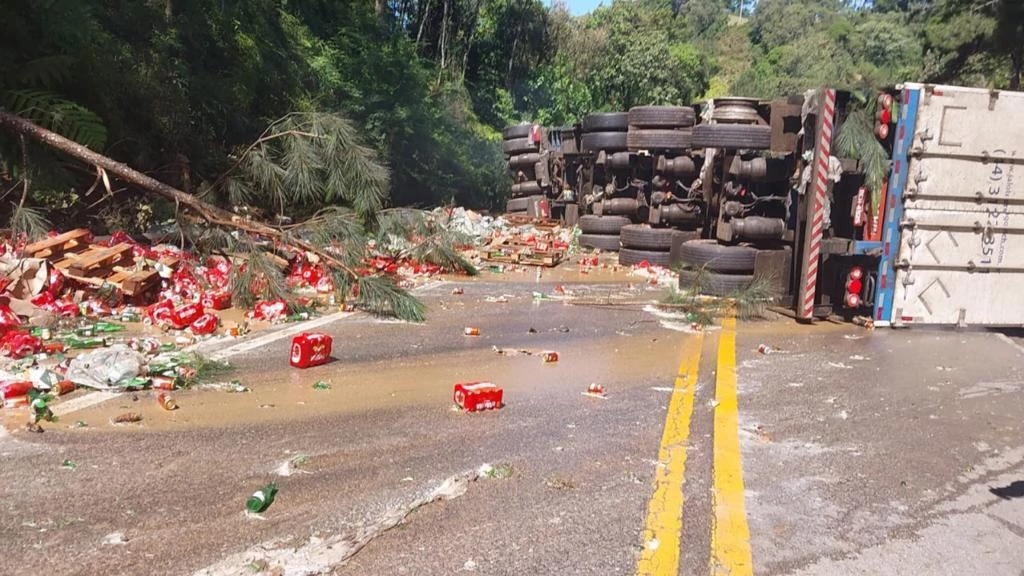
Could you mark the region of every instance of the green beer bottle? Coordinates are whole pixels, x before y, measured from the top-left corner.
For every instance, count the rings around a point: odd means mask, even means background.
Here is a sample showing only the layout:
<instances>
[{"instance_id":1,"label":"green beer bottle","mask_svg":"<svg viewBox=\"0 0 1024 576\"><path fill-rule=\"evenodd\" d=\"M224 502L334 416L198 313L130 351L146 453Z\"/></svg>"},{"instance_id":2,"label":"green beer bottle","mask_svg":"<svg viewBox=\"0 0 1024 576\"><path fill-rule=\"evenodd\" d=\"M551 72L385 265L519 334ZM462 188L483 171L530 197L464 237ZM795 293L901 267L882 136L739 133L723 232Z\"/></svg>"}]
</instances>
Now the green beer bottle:
<instances>
[{"instance_id":1,"label":"green beer bottle","mask_svg":"<svg viewBox=\"0 0 1024 576\"><path fill-rule=\"evenodd\" d=\"M246 502L246 508L253 513L261 513L267 509L272 504L277 491L276 483L271 482L254 493Z\"/></svg>"}]
</instances>

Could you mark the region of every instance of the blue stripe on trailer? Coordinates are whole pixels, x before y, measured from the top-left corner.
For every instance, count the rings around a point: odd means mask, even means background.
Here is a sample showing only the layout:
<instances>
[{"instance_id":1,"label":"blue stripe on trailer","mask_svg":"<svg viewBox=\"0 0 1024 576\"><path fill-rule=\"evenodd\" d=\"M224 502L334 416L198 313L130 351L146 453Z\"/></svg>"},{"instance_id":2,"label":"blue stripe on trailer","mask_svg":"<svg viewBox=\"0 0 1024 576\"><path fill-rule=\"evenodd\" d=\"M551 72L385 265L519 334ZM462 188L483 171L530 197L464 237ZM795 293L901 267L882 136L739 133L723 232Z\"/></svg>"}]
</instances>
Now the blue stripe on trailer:
<instances>
[{"instance_id":1,"label":"blue stripe on trailer","mask_svg":"<svg viewBox=\"0 0 1024 576\"><path fill-rule=\"evenodd\" d=\"M903 211L903 197L908 179L908 155L913 141L916 125L918 107L920 100L920 89L910 89L904 88L901 93L900 111L892 160L892 170L890 174L883 228L882 250L879 265L874 320L876 325L888 325L892 320L895 285L895 270L896 254L899 248L900 227Z\"/></svg>"},{"instance_id":2,"label":"blue stripe on trailer","mask_svg":"<svg viewBox=\"0 0 1024 576\"><path fill-rule=\"evenodd\" d=\"M883 244L881 241L855 241L854 246L853 253L857 255L872 255L881 251Z\"/></svg>"}]
</instances>

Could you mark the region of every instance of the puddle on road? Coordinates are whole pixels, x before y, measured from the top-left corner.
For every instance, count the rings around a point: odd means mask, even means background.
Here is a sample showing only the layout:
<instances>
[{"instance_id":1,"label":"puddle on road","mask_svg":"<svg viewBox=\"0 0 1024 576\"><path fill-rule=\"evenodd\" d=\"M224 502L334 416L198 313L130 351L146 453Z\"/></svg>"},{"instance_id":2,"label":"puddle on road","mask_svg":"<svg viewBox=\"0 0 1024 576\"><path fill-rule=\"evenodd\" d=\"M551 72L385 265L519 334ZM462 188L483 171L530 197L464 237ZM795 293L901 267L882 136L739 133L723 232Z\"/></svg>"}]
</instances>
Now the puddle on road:
<instances>
[{"instance_id":1,"label":"puddle on road","mask_svg":"<svg viewBox=\"0 0 1024 576\"><path fill-rule=\"evenodd\" d=\"M228 379L237 379L253 390L245 393L180 389L171 393L181 408L166 412L156 402L158 391L130 392L107 402L63 416L58 423L43 423L47 433L88 433L95 430L133 432L153 430L179 430L273 422L394 407L422 406L426 410L450 410L452 387L457 382L492 381L505 389L506 404L546 394L571 396L574 402L591 382L604 383L612 396L648 378L660 378L671 384L684 335L663 331L629 335L618 335L599 340L571 341L558 350L560 361L547 365L536 355L503 356L487 348L443 355L348 365L341 359L323 366L302 370L289 367L283 358L280 369L259 373L247 372L244 365ZM28 410L3 410L3 424L10 430L23 429ZM139 424L113 425L110 419L125 412L136 412L144 418ZM315 390L312 385L321 379L330 383L330 390ZM86 429L73 427L78 420L87 423Z\"/></svg>"}]
</instances>

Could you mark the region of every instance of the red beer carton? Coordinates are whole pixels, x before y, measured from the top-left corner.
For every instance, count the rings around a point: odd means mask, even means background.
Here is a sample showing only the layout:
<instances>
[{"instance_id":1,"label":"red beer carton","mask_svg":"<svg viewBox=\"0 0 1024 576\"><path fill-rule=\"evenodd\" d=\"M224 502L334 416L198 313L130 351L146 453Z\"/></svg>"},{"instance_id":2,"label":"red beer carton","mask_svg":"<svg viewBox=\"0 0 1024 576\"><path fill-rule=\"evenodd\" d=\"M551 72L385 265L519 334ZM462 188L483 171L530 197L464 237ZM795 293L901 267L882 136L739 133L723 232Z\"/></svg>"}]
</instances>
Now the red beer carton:
<instances>
[{"instance_id":1,"label":"red beer carton","mask_svg":"<svg viewBox=\"0 0 1024 576\"><path fill-rule=\"evenodd\" d=\"M218 291L214 292L207 292L203 294L200 302L203 307L207 309L218 310L223 310L231 307L232 298L230 292L222 291Z\"/></svg>"},{"instance_id":2,"label":"red beer carton","mask_svg":"<svg viewBox=\"0 0 1024 576\"><path fill-rule=\"evenodd\" d=\"M306 368L323 364L329 361L331 354L333 340L331 336L321 333L304 333L294 337L292 341L290 364L295 367Z\"/></svg>"},{"instance_id":3,"label":"red beer carton","mask_svg":"<svg viewBox=\"0 0 1024 576\"><path fill-rule=\"evenodd\" d=\"M490 409L498 409L502 407L503 389L489 382L455 383L453 394L453 399L456 405L466 411L471 412Z\"/></svg>"}]
</instances>

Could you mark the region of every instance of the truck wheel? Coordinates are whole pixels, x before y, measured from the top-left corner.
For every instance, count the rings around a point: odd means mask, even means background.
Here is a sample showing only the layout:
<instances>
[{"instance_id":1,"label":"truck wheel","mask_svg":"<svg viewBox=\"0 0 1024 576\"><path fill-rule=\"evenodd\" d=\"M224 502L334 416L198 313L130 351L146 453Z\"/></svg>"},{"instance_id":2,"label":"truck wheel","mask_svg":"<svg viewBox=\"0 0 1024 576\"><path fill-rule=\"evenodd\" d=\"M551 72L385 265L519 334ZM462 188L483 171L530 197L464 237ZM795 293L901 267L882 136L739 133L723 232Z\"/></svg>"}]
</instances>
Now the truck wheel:
<instances>
[{"instance_id":1,"label":"truck wheel","mask_svg":"<svg viewBox=\"0 0 1024 576\"><path fill-rule=\"evenodd\" d=\"M599 132L585 133L581 138L581 149L585 152L595 152L603 150L610 152L624 151L627 150L627 132Z\"/></svg>"},{"instance_id":2,"label":"truck wheel","mask_svg":"<svg viewBox=\"0 0 1024 576\"><path fill-rule=\"evenodd\" d=\"M631 150L657 149L664 150L682 150L689 149L692 144L692 134L690 130L657 129L631 130L627 134L627 147Z\"/></svg>"},{"instance_id":3,"label":"truck wheel","mask_svg":"<svg viewBox=\"0 0 1024 576\"><path fill-rule=\"evenodd\" d=\"M604 113L592 114L584 118L582 125L583 133L596 132L625 132L628 128L629 120L628 113L624 112L616 112L612 113Z\"/></svg>"},{"instance_id":4,"label":"truck wheel","mask_svg":"<svg viewBox=\"0 0 1024 576\"><path fill-rule=\"evenodd\" d=\"M696 121L696 115L692 108L676 106L639 106L629 109L629 125L641 128L666 128L693 127Z\"/></svg>"},{"instance_id":5,"label":"truck wheel","mask_svg":"<svg viewBox=\"0 0 1024 576\"><path fill-rule=\"evenodd\" d=\"M620 238L618 235L600 234L589 234L585 233L580 235L579 241L582 246L599 249L606 251L618 251L620 248Z\"/></svg>"},{"instance_id":6,"label":"truck wheel","mask_svg":"<svg viewBox=\"0 0 1024 576\"><path fill-rule=\"evenodd\" d=\"M681 256L681 246L688 241L700 239L701 233L701 229L695 230L673 230L673 235L671 239L670 256L670 261L673 266L679 265L683 263Z\"/></svg>"},{"instance_id":7,"label":"truck wheel","mask_svg":"<svg viewBox=\"0 0 1024 576\"><path fill-rule=\"evenodd\" d=\"M538 195L543 193L543 190L540 184L535 181L527 181L511 185L511 190L513 198L517 198L525 196Z\"/></svg>"},{"instance_id":8,"label":"truck wheel","mask_svg":"<svg viewBox=\"0 0 1024 576\"><path fill-rule=\"evenodd\" d=\"M645 224L632 224L622 227L620 233L623 247L647 250L666 251L671 248L675 230L668 228L653 228Z\"/></svg>"},{"instance_id":9,"label":"truck wheel","mask_svg":"<svg viewBox=\"0 0 1024 576\"><path fill-rule=\"evenodd\" d=\"M507 140L519 138L523 138L529 136L532 126L531 124L519 124L517 125L508 126L502 130L502 136L504 140Z\"/></svg>"},{"instance_id":10,"label":"truck wheel","mask_svg":"<svg viewBox=\"0 0 1024 576\"><path fill-rule=\"evenodd\" d=\"M512 213L525 212L527 209L530 201L530 197L521 197L517 198L508 199L506 206L506 213Z\"/></svg>"},{"instance_id":11,"label":"truck wheel","mask_svg":"<svg viewBox=\"0 0 1024 576\"><path fill-rule=\"evenodd\" d=\"M631 266L639 264L645 261L652 265L664 267L670 267L670 255L668 251L655 251L641 250L622 247L619 252L619 264L623 266Z\"/></svg>"},{"instance_id":12,"label":"truck wheel","mask_svg":"<svg viewBox=\"0 0 1024 576\"><path fill-rule=\"evenodd\" d=\"M769 149L771 142L771 127L758 125L724 124L700 124L693 129L692 146L696 148Z\"/></svg>"},{"instance_id":13,"label":"truck wheel","mask_svg":"<svg viewBox=\"0 0 1024 576\"><path fill-rule=\"evenodd\" d=\"M541 155L538 153L530 153L526 154L514 155L508 160L508 165L510 169L532 169L541 159Z\"/></svg>"},{"instance_id":14,"label":"truck wheel","mask_svg":"<svg viewBox=\"0 0 1024 576\"><path fill-rule=\"evenodd\" d=\"M591 234L614 234L618 238L621 228L631 223L631 219L620 216L607 216L585 215L580 217L579 222L579 226L584 233Z\"/></svg>"},{"instance_id":15,"label":"truck wheel","mask_svg":"<svg viewBox=\"0 0 1024 576\"><path fill-rule=\"evenodd\" d=\"M679 288L684 289L691 289L703 294L713 296L729 296L748 288L753 281L753 276L746 274L721 274L709 271L687 270L681 270L679 274Z\"/></svg>"},{"instance_id":16,"label":"truck wheel","mask_svg":"<svg viewBox=\"0 0 1024 576\"><path fill-rule=\"evenodd\" d=\"M680 258L686 264L694 268L705 268L711 271L734 273L748 273L753 271L757 250L751 247L739 245L733 246L720 244L714 238L705 240L692 240L684 243L680 249Z\"/></svg>"},{"instance_id":17,"label":"truck wheel","mask_svg":"<svg viewBox=\"0 0 1024 576\"><path fill-rule=\"evenodd\" d=\"M502 142L502 150L507 155L516 155L524 153L537 152L538 150L538 144L533 142L527 137L506 140Z\"/></svg>"}]
</instances>

